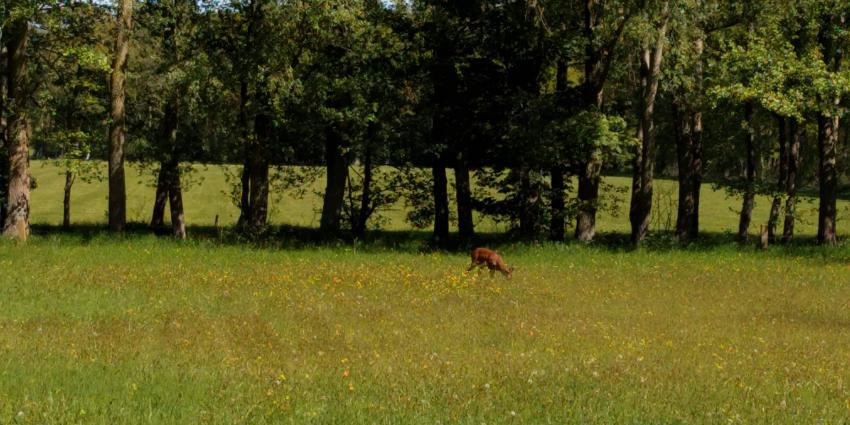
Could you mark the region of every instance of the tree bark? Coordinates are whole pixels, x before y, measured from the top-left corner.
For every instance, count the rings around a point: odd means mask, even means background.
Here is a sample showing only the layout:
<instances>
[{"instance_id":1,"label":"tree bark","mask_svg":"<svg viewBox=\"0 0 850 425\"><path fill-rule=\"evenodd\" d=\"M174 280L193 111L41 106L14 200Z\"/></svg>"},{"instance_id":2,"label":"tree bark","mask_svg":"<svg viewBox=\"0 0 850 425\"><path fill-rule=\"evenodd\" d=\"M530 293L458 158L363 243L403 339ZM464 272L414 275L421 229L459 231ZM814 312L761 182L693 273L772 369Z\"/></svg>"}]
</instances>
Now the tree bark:
<instances>
[{"instance_id":1,"label":"tree bark","mask_svg":"<svg viewBox=\"0 0 850 425\"><path fill-rule=\"evenodd\" d=\"M169 166L168 190L172 228L172 234L179 239L186 239L186 229L182 196L181 178L178 163L174 160Z\"/></svg>"},{"instance_id":2,"label":"tree bark","mask_svg":"<svg viewBox=\"0 0 850 425\"><path fill-rule=\"evenodd\" d=\"M550 241L560 242L565 240L565 221L566 217L565 200L565 173L563 164L557 163L550 168L550 188L551 186L550 201L551 209L550 214L551 218L550 225ZM567 71L568 71L566 60L560 58L557 63L556 74L556 90L559 106L566 107L566 94L568 79Z\"/></svg>"},{"instance_id":3,"label":"tree bark","mask_svg":"<svg viewBox=\"0 0 850 425\"><path fill-rule=\"evenodd\" d=\"M455 167L456 196L458 220L458 225L459 237L462 243L470 241L474 235L474 225L472 211L472 205L469 168L461 159Z\"/></svg>"},{"instance_id":4,"label":"tree bark","mask_svg":"<svg viewBox=\"0 0 850 425\"><path fill-rule=\"evenodd\" d=\"M595 235L595 227L598 197L599 193L600 173L602 165L602 160L595 158L582 164L580 173L578 175L578 194L579 206L577 214L577 221L575 233L575 238L583 242L588 242L592 241Z\"/></svg>"},{"instance_id":5,"label":"tree bark","mask_svg":"<svg viewBox=\"0 0 850 425\"><path fill-rule=\"evenodd\" d=\"M126 69L129 51L129 38L132 27L132 0L121 0L118 18L118 32L115 42L115 48L109 87L110 91L109 155L109 199L108 210L110 230L114 232L123 232L126 222L126 197L124 164L125 118L125 95Z\"/></svg>"},{"instance_id":6,"label":"tree bark","mask_svg":"<svg viewBox=\"0 0 850 425\"><path fill-rule=\"evenodd\" d=\"M836 156L839 134L839 118L837 112L841 104L841 97L832 100L832 107L825 111L821 111L818 118L819 186L819 211L817 240L820 245L833 245L837 244L836 231L836 204L838 184L837 179ZM823 15L823 20L818 38L824 64L829 72L836 73L840 70L843 57L841 46L837 45L838 35L841 29L847 30L844 26L846 18L842 15L834 13Z\"/></svg>"},{"instance_id":7,"label":"tree bark","mask_svg":"<svg viewBox=\"0 0 850 425\"><path fill-rule=\"evenodd\" d=\"M661 26L658 30L657 39L654 46L645 48L642 53L641 67L641 84L642 88L641 105L639 112L638 140L633 171L632 195L630 210L631 232L631 242L636 245L644 239L649 229L652 207L655 153L654 107L660 81L661 65L663 57L667 25L669 18L665 17ZM667 14L667 3L665 2L663 14Z\"/></svg>"},{"instance_id":8,"label":"tree bark","mask_svg":"<svg viewBox=\"0 0 850 425\"><path fill-rule=\"evenodd\" d=\"M4 34L8 58L7 73L7 92L11 103L10 107L7 132L8 136L7 144L8 160L8 189L6 195L6 214L3 231L6 236L18 240L25 241L29 234L29 213L30 183L28 149L29 151L29 117L27 111L27 74L28 64L27 47L29 39L29 24L26 18L18 18L11 23Z\"/></svg>"},{"instance_id":9,"label":"tree bark","mask_svg":"<svg viewBox=\"0 0 850 425\"><path fill-rule=\"evenodd\" d=\"M161 163L159 173L158 171L155 199L150 226L153 229L161 228L164 224L164 213L166 208L166 204L168 200L168 191L167 174L164 163Z\"/></svg>"},{"instance_id":10,"label":"tree bark","mask_svg":"<svg viewBox=\"0 0 850 425\"><path fill-rule=\"evenodd\" d=\"M368 220L373 212L371 195L373 175L372 162L372 151L371 146L367 144L364 150L364 169L362 189L360 206L358 216L352 228L353 233L355 237L361 238L365 236L366 229Z\"/></svg>"},{"instance_id":11,"label":"tree bark","mask_svg":"<svg viewBox=\"0 0 850 425\"><path fill-rule=\"evenodd\" d=\"M790 139L790 145L788 150L786 184L785 188L786 194L785 219L784 224L782 241L783 245L789 243L793 237L796 214L796 198L798 169L800 164L800 146L802 135L796 118L791 118L786 121L788 127L786 133Z\"/></svg>"},{"instance_id":12,"label":"tree bark","mask_svg":"<svg viewBox=\"0 0 850 425\"><path fill-rule=\"evenodd\" d=\"M6 218L6 197L8 193L8 175L9 167L7 151L8 147L7 138L8 132L6 109L8 95L7 90L8 85L7 70L8 61L4 57L0 59L0 153L0 185L0 226L4 225ZM0 50L5 50L5 40L0 40Z\"/></svg>"},{"instance_id":13,"label":"tree bark","mask_svg":"<svg viewBox=\"0 0 850 425\"><path fill-rule=\"evenodd\" d=\"M265 112L260 112L255 119L255 135L254 142L250 146L249 158L250 210L249 230L253 234L259 234L266 228L268 215L269 181L269 163L266 153L266 147L270 141L271 133L271 117Z\"/></svg>"},{"instance_id":14,"label":"tree bark","mask_svg":"<svg viewBox=\"0 0 850 425\"><path fill-rule=\"evenodd\" d=\"M69 229L71 224L71 194L72 188L75 178L74 173L68 168L65 173L65 181L63 195L63 221L62 225L63 229Z\"/></svg>"},{"instance_id":15,"label":"tree bark","mask_svg":"<svg viewBox=\"0 0 850 425\"><path fill-rule=\"evenodd\" d=\"M250 132L248 120L247 106L248 98L248 90L247 83L243 75L240 79L240 89L238 126L240 130L242 140L244 160L241 176L241 185L240 214L237 223L237 228L242 228L249 222L251 215L251 210L250 195L251 187L250 183L251 169L251 162L250 158L251 146Z\"/></svg>"},{"instance_id":16,"label":"tree bark","mask_svg":"<svg viewBox=\"0 0 850 425\"><path fill-rule=\"evenodd\" d=\"M769 242L776 242L776 228L779 222L779 218L782 198L781 193L785 191L787 185L788 163L787 147L788 143L788 139L786 118L781 116L777 116L778 132L779 158L779 166L777 184L777 191L773 198L768 220L767 233Z\"/></svg>"},{"instance_id":17,"label":"tree bark","mask_svg":"<svg viewBox=\"0 0 850 425\"><path fill-rule=\"evenodd\" d=\"M836 152L839 134L839 117L820 115L818 121L819 183L820 189L818 229L817 243L824 245L833 245L837 242L836 235L836 209L837 187Z\"/></svg>"},{"instance_id":18,"label":"tree bark","mask_svg":"<svg viewBox=\"0 0 850 425\"><path fill-rule=\"evenodd\" d=\"M445 167L439 162L432 167L434 204L434 224L433 237L438 244L443 244L447 242L449 234L449 216L447 179Z\"/></svg>"},{"instance_id":19,"label":"tree bark","mask_svg":"<svg viewBox=\"0 0 850 425\"><path fill-rule=\"evenodd\" d=\"M745 119L747 123L747 128L745 134L746 165L745 176L745 184L742 208L740 214L738 234L738 238L740 242L745 242L749 240L749 232L748 232L752 217L752 213L755 202L755 144L754 113L754 108L752 102L746 102L744 106Z\"/></svg>"},{"instance_id":20,"label":"tree bark","mask_svg":"<svg viewBox=\"0 0 850 425\"><path fill-rule=\"evenodd\" d=\"M676 127L677 139L678 178L679 192L676 231L678 237L682 242L696 239L699 233L699 211L702 176L702 112L691 110L689 106L686 112L677 110L676 116L677 123Z\"/></svg>"},{"instance_id":21,"label":"tree bark","mask_svg":"<svg viewBox=\"0 0 850 425\"><path fill-rule=\"evenodd\" d=\"M348 164L344 155L342 141L336 131L330 130L326 132L325 149L325 155L327 175L320 225L320 232L326 236L333 236L340 230L340 216L345 194L345 187L348 176Z\"/></svg>"},{"instance_id":22,"label":"tree bark","mask_svg":"<svg viewBox=\"0 0 850 425\"><path fill-rule=\"evenodd\" d=\"M553 167L551 170L551 212L550 235L550 240L558 242L564 241L565 237L565 215L566 215L564 194L565 188L564 170L560 167Z\"/></svg>"}]
</instances>

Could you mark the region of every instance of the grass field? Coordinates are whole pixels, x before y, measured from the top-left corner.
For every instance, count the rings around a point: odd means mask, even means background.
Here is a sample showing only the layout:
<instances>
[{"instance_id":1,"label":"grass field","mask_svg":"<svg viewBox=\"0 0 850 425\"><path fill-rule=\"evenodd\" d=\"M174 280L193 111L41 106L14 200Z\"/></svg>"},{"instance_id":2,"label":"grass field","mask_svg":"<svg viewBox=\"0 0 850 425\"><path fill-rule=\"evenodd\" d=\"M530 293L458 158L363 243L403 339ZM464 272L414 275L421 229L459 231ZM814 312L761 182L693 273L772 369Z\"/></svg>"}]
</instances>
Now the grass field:
<instances>
[{"instance_id":1,"label":"grass field","mask_svg":"<svg viewBox=\"0 0 850 425\"><path fill-rule=\"evenodd\" d=\"M190 179L195 183L190 185L185 195L186 221L191 226L211 226L218 214L221 225L234 224L238 217L238 210L229 197L229 187L221 167L197 165ZM61 223L64 176L61 169L49 162L33 161L32 171L39 185L32 193L31 219L34 224L56 225ZM272 195L270 220L271 224L284 224L300 226L318 226L321 198L313 191L320 192L324 187L324 180L316 181L303 199L293 199L289 193ZM736 232L741 198L728 196L724 190L715 190L708 184L704 184L701 206L701 230L712 233ZM85 224L105 223L107 207L107 183L103 181L88 184L81 181L76 183L72 192L72 222ZM127 176L128 220L138 222L149 222L154 197L153 178L148 175L140 175L137 168L130 165ZM659 180L656 184L656 193L654 230L664 230L669 223L675 224L677 190L675 181ZM628 193L618 194L624 213L614 217L607 213L599 213L598 226L599 232L628 232ZM817 204L810 199L804 197L799 205L800 221L797 230L800 235L812 235L816 233ZM400 202L384 214L388 220L383 229L396 231L410 230L410 225L403 220L403 206ZM752 232L757 232L759 224L766 223L771 200L766 197L757 197ZM478 230L487 232L504 231L506 226L478 216L475 223ZM621 188L628 188L631 180L621 177L607 177L606 182ZM839 221L850 209L850 202L839 201ZM839 235L850 234L850 230L838 222ZM450 183L454 179L449 173Z\"/></svg>"},{"instance_id":2,"label":"grass field","mask_svg":"<svg viewBox=\"0 0 850 425\"><path fill-rule=\"evenodd\" d=\"M465 273L467 254L424 250L422 234L386 233L402 243L316 245L274 239L259 244L233 243L192 228L188 242L135 233L116 238L90 228L68 233L49 231L60 220L62 180L57 168L36 162L32 219L42 225L26 245L0 242L0 423L45 424L335 423L430 424L438 423L617 424L702 423L850 423L850 245L825 250L803 242L762 252L713 236L684 249L662 238L633 252L608 241L596 244L524 245L495 240L508 262L518 267L512 280ZM190 225L209 225L217 213L226 225L237 217L226 195L222 170L210 167L197 172L203 183L189 190L186 203ZM737 200L705 188L702 226L715 234L735 229ZM104 222L105 182L75 187L74 220L85 223ZM271 216L276 224L311 225L318 198L281 200ZM129 188L130 219L145 221L154 190L134 183ZM599 224L604 233L626 230L627 219L602 216ZM405 230L400 211L391 211L389 229ZM676 186L661 182L662 201ZM767 204L762 198L756 217L765 220ZM800 225L804 234L814 233L808 218Z\"/></svg>"},{"instance_id":3,"label":"grass field","mask_svg":"<svg viewBox=\"0 0 850 425\"><path fill-rule=\"evenodd\" d=\"M847 248L827 252L808 247L759 253L729 245L683 251L647 250L633 252L573 245L534 247L515 245L502 247L507 259L518 266L513 280L465 274L466 255L321 248L282 250L219 245L205 241L173 242L163 237L38 236L25 246L0 243L0 260L5 271L0 280L0 423L221 423L469 423L846 423L850 418L850 296Z\"/></svg>"}]
</instances>

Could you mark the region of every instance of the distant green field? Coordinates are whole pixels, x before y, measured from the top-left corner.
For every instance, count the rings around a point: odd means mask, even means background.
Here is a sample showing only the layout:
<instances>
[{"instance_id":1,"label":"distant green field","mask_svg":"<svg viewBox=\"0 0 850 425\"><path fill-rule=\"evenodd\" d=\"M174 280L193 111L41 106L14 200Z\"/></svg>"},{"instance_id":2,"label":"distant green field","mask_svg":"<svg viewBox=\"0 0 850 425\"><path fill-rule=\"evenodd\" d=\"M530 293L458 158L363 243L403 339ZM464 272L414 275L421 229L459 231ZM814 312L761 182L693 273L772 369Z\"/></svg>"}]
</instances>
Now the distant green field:
<instances>
[{"instance_id":1,"label":"distant green field","mask_svg":"<svg viewBox=\"0 0 850 425\"><path fill-rule=\"evenodd\" d=\"M189 178L192 182L185 195L186 220L189 225L212 225L217 214L222 225L234 224L238 217L238 210L229 197L230 188L225 178L224 166L198 166ZM38 224L60 224L62 217L62 192L65 178L60 169L50 162L32 161L32 172L39 186L32 194L32 222ZM321 180L316 182L303 199L294 199L287 193L272 193L270 220L272 224L285 224L303 226L317 226L322 199L315 192L321 192L325 183ZM739 197L730 197L722 190L714 190L707 183L703 189L700 221L703 232L736 232L741 201ZM74 186L72 200L72 221L78 223L105 223L107 206L107 182L90 183L78 182ZM153 176L143 175L131 164L128 171L128 220L142 222L149 221L154 197ZM656 202L654 208L653 230L662 230L675 223L677 191L675 181L659 180L656 185ZM627 213L628 205L628 193L620 194L622 214L616 217L606 213L599 214L598 227L600 232L627 232L629 228ZM816 203L805 199L799 204L800 218L797 231L802 235L816 234ZM388 230L406 230L411 228L404 220L403 205L399 204L384 213L389 220L383 227ZM751 232L756 233L759 224L767 222L770 200L765 197L758 197ZM504 226L478 216L476 225L480 231L504 231ZM615 186L627 189L630 182L627 178L610 177L605 180ZM843 201L838 206L840 215L846 213L850 204ZM850 233L839 221L839 234ZM230 171L235 172L239 168L230 166ZM449 173L450 183L454 177Z\"/></svg>"}]
</instances>

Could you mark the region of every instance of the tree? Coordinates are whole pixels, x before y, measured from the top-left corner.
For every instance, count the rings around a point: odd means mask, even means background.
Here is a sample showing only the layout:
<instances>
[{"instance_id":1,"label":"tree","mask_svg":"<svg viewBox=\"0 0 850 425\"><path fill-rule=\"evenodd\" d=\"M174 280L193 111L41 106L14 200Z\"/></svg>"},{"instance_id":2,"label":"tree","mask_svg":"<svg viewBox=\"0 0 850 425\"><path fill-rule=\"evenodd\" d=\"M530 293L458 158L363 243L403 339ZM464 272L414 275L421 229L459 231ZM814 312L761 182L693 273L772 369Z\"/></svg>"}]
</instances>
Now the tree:
<instances>
[{"instance_id":1,"label":"tree","mask_svg":"<svg viewBox=\"0 0 850 425\"><path fill-rule=\"evenodd\" d=\"M650 25L657 25L656 33L652 37L642 41L640 64L640 92L639 96L637 145L633 169L632 194L630 211L631 231L631 240L633 244L637 244L645 238L649 228L649 223L652 206L655 151L654 114L656 97L658 92L661 75L661 68L667 36L667 30L670 18L670 1L664 1L659 5L660 9L658 13L659 22L649 21Z\"/></svg>"},{"instance_id":2,"label":"tree","mask_svg":"<svg viewBox=\"0 0 850 425\"><path fill-rule=\"evenodd\" d=\"M7 108L7 142L9 171L8 172L5 221L3 233L8 237L20 240L26 240L29 234L30 189L29 160L29 139L30 123L28 111L28 75L29 55L27 51L30 34L29 16L19 9L13 11L10 21L4 30L3 38L5 45L8 64L6 68L6 92L9 100ZM19 5L23 10L25 5Z\"/></svg>"},{"instance_id":3,"label":"tree","mask_svg":"<svg viewBox=\"0 0 850 425\"><path fill-rule=\"evenodd\" d=\"M109 182L109 229L114 232L123 232L126 222L126 196L124 162L125 120L125 92L126 70L132 25L133 0L120 0L117 18L117 28L114 47L109 88L110 92L110 112L108 170Z\"/></svg>"}]
</instances>

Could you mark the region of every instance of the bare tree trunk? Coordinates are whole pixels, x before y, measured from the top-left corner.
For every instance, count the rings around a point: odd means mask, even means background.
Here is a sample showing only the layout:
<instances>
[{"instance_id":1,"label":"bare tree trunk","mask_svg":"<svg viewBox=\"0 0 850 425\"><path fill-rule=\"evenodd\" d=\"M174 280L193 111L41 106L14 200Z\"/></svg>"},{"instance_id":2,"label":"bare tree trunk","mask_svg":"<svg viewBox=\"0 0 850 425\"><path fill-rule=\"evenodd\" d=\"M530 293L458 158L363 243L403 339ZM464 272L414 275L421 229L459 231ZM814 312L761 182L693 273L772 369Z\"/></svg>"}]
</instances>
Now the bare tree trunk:
<instances>
[{"instance_id":1,"label":"bare tree trunk","mask_svg":"<svg viewBox=\"0 0 850 425\"><path fill-rule=\"evenodd\" d=\"M679 194L676 232L679 239L685 241L697 239L699 231L699 205L702 177L702 112L694 111L689 108L685 113L677 109L676 120L678 171Z\"/></svg>"},{"instance_id":2,"label":"bare tree trunk","mask_svg":"<svg viewBox=\"0 0 850 425\"><path fill-rule=\"evenodd\" d=\"M367 144L364 151L364 171L361 198L359 213L355 223L352 229L354 236L360 238L364 237L366 231L367 223L373 211L371 195L373 175L372 162L372 151L371 146Z\"/></svg>"},{"instance_id":3,"label":"bare tree trunk","mask_svg":"<svg viewBox=\"0 0 850 425\"><path fill-rule=\"evenodd\" d=\"M7 74L7 68L8 62L3 54L5 50L5 40L0 39L0 70L0 153L0 186L0 226L4 225L6 218L6 197L8 193L8 175L9 167L7 151L8 147L7 131L8 131L6 112L7 99L9 95L7 92L8 83Z\"/></svg>"},{"instance_id":4,"label":"bare tree trunk","mask_svg":"<svg viewBox=\"0 0 850 425\"><path fill-rule=\"evenodd\" d=\"M250 192L251 190L250 180L251 170L251 161L250 161L247 153L245 153L246 158L242 168L240 181L241 185L240 214L237 223L237 227L241 228L249 221L251 214Z\"/></svg>"},{"instance_id":5,"label":"bare tree trunk","mask_svg":"<svg viewBox=\"0 0 850 425\"><path fill-rule=\"evenodd\" d=\"M115 48L109 87L110 91L109 158L109 229L114 232L123 232L126 221L126 197L124 164L125 118L125 95L126 69L129 51L129 38L132 27L132 0L121 0L118 18L118 32L115 42Z\"/></svg>"},{"instance_id":6,"label":"bare tree trunk","mask_svg":"<svg viewBox=\"0 0 850 425\"><path fill-rule=\"evenodd\" d=\"M168 192L167 173L165 164L161 163L159 173L158 171L155 199L150 226L153 229L161 228L164 224L164 214L168 197Z\"/></svg>"},{"instance_id":7,"label":"bare tree trunk","mask_svg":"<svg viewBox=\"0 0 850 425\"><path fill-rule=\"evenodd\" d=\"M638 134L638 144L634 163L631 205L630 210L631 232L631 240L633 244L638 244L644 239L649 229L652 206L655 156L654 106L658 90L667 28L668 17L665 17L663 23L659 29L655 45L651 48L647 47L642 51L641 70L641 80L642 90ZM667 3L665 2L663 14L667 13Z\"/></svg>"},{"instance_id":8,"label":"bare tree trunk","mask_svg":"<svg viewBox=\"0 0 850 425\"><path fill-rule=\"evenodd\" d=\"M576 222L575 236L579 241L590 242L594 238L596 229L595 227L600 178L602 162L595 151L584 161L580 165L580 170L578 174L578 208ZM602 59L600 51L596 49L592 42L595 36L597 21L595 0L586 0L584 4L583 17L584 22L583 31L587 41L585 52L583 94L585 106L601 111L603 103L603 88L604 76L600 76L599 70Z\"/></svg>"},{"instance_id":9,"label":"bare tree trunk","mask_svg":"<svg viewBox=\"0 0 850 425\"><path fill-rule=\"evenodd\" d=\"M836 152L839 133L839 118L835 116L827 116L821 115L818 119L819 182L820 190L818 227L818 244L833 245L837 242L836 237L836 209L837 187Z\"/></svg>"},{"instance_id":10,"label":"bare tree trunk","mask_svg":"<svg viewBox=\"0 0 850 425\"><path fill-rule=\"evenodd\" d=\"M29 24L26 18L18 18L10 24L4 35L8 57L7 74L7 91L11 105L7 130L8 138L7 142L9 167L4 234L10 238L25 241L29 234L29 191L30 183L28 150L29 138L29 118L27 112L27 74L28 62L27 49L29 34Z\"/></svg>"},{"instance_id":11,"label":"bare tree trunk","mask_svg":"<svg viewBox=\"0 0 850 425\"><path fill-rule=\"evenodd\" d=\"M438 244L443 244L447 242L449 234L449 216L447 179L445 167L438 161L432 168L433 181L434 207L435 212L433 237Z\"/></svg>"},{"instance_id":12,"label":"bare tree trunk","mask_svg":"<svg viewBox=\"0 0 850 425\"><path fill-rule=\"evenodd\" d=\"M796 118L790 118L786 121L788 127L786 133L790 139L790 146L788 150L786 185L785 187L786 195L785 218L783 232L782 243L787 244L793 238L796 213L795 211L796 205L797 176L800 163L800 146L802 135Z\"/></svg>"},{"instance_id":13,"label":"bare tree trunk","mask_svg":"<svg viewBox=\"0 0 850 425\"><path fill-rule=\"evenodd\" d=\"M180 239L186 239L186 229L183 206L181 181L179 168L177 163L173 162L169 167L169 182L168 189L172 230L173 235Z\"/></svg>"},{"instance_id":14,"label":"bare tree trunk","mask_svg":"<svg viewBox=\"0 0 850 425\"><path fill-rule=\"evenodd\" d=\"M74 173L68 168L65 173L65 182L63 196L63 222L62 227L66 230L70 228L71 218L71 194L72 188L75 178Z\"/></svg>"},{"instance_id":15,"label":"bare tree trunk","mask_svg":"<svg viewBox=\"0 0 850 425\"><path fill-rule=\"evenodd\" d=\"M837 178L836 157L839 135L839 116L835 111L841 106L841 97L834 99L831 113L821 113L818 117L819 187L819 196L818 243L824 245L833 245L837 244L836 231L836 204L838 183ZM818 36L823 61L830 72L837 72L841 69L842 53L840 46L836 45L839 31L844 27L846 17L833 13L823 16L822 29Z\"/></svg>"},{"instance_id":16,"label":"bare tree trunk","mask_svg":"<svg viewBox=\"0 0 850 425\"><path fill-rule=\"evenodd\" d=\"M564 241L565 237L566 214L565 201L565 184L564 167L560 164L555 164L550 170L551 202L550 240L558 242ZM563 58L557 61L556 76L556 90L560 106L564 106L566 96L565 92L567 88L567 63Z\"/></svg>"},{"instance_id":17,"label":"bare tree trunk","mask_svg":"<svg viewBox=\"0 0 850 425\"><path fill-rule=\"evenodd\" d=\"M752 102L746 102L744 106L744 110L747 127L745 134L746 164L746 177L744 194L739 223L738 236L739 241L744 242L748 241L749 237L749 228L752 218L752 213L755 202L755 133L753 115L754 117L754 108Z\"/></svg>"},{"instance_id":18,"label":"bare tree trunk","mask_svg":"<svg viewBox=\"0 0 850 425\"><path fill-rule=\"evenodd\" d=\"M767 229L767 237L772 242L776 242L776 228L779 222L779 218L781 206L781 192L785 191L787 185L788 159L787 151L788 139L786 118L781 116L777 116L779 153L779 173L777 183L777 192L773 198L769 215Z\"/></svg>"},{"instance_id":19,"label":"bare tree trunk","mask_svg":"<svg viewBox=\"0 0 850 425\"><path fill-rule=\"evenodd\" d=\"M455 167L456 195L458 222L458 229L461 242L469 242L474 235L474 225L472 211L472 204L470 182L470 175L468 167L461 158Z\"/></svg>"},{"instance_id":20,"label":"bare tree trunk","mask_svg":"<svg viewBox=\"0 0 850 425\"><path fill-rule=\"evenodd\" d=\"M579 209L577 215L577 221L575 233L575 238L583 242L590 242L594 238L596 229L595 227L597 206L599 192L600 174L602 163L600 159L594 159L584 163L578 176L578 189Z\"/></svg>"},{"instance_id":21,"label":"bare tree trunk","mask_svg":"<svg viewBox=\"0 0 850 425\"><path fill-rule=\"evenodd\" d=\"M326 134L325 155L327 175L320 225L321 233L327 236L333 236L340 230L340 215L344 200L345 188L349 170L343 150L342 142L339 135L334 130L328 130Z\"/></svg>"},{"instance_id":22,"label":"bare tree trunk","mask_svg":"<svg viewBox=\"0 0 850 425\"><path fill-rule=\"evenodd\" d=\"M551 171L551 212L550 235L550 240L559 242L565 240L565 201L564 197L565 185L564 173L562 167L553 167Z\"/></svg>"},{"instance_id":23,"label":"bare tree trunk","mask_svg":"<svg viewBox=\"0 0 850 425\"><path fill-rule=\"evenodd\" d=\"M250 187L250 218L249 225L251 233L259 234L266 228L268 216L269 178L269 164L265 149L270 140L271 132L271 118L265 112L258 114L255 120L255 140L250 148L249 157L250 167L249 171Z\"/></svg>"},{"instance_id":24,"label":"bare tree trunk","mask_svg":"<svg viewBox=\"0 0 850 425\"><path fill-rule=\"evenodd\" d=\"M238 228L244 227L250 219L251 213L250 193L251 189L250 181L251 169L251 162L250 158L251 144L249 135L250 131L249 128L247 108L248 96L248 90L247 83L244 76L240 78L240 99L238 125L240 129L242 139L244 160L241 176L241 187L240 214L236 224Z\"/></svg>"}]
</instances>

